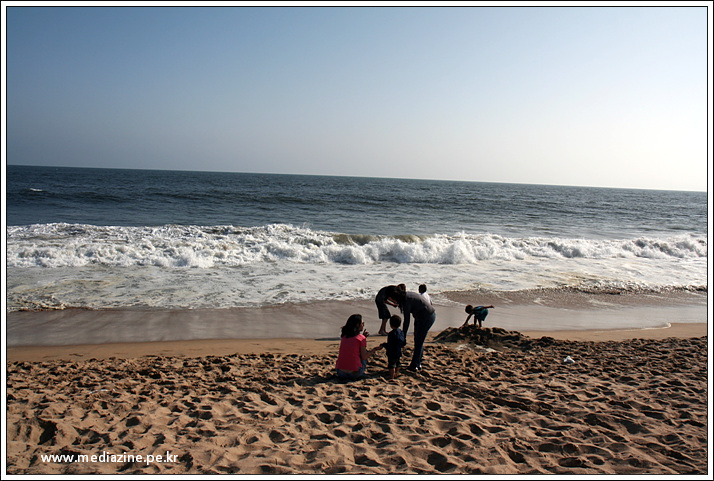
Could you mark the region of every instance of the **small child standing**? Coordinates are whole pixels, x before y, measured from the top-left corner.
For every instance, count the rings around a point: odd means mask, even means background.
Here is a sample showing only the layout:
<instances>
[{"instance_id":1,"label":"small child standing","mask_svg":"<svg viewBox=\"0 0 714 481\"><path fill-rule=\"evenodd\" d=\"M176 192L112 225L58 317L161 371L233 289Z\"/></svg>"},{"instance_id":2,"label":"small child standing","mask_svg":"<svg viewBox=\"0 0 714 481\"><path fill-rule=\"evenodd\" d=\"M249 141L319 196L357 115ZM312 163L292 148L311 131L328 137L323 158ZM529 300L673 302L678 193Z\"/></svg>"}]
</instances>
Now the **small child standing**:
<instances>
[{"instance_id":1,"label":"small child standing","mask_svg":"<svg viewBox=\"0 0 714 481\"><path fill-rule=\"evenodd\" d=\"M402 349L406 344L406 339L404 333L400 328L402 320L400 316L396 315L392 315L389 320L389 323L392 330L388 333L387 342L382 344L386 349L386 350L390 380L393 380L399 376L400 360L402 353Z\"/></svg>"},{"instance_id":2,"label":"small child standing","mask_svg":"<svg viewBox=\"0 0 714 481\"><path fill-rule=\"evenodd\" d=\"M425 284L421 284L418 289L420 294L427 300L429 304L433 305L433 304L428 293L427 292L427 287Z\"/></svg>"}]
</instances>

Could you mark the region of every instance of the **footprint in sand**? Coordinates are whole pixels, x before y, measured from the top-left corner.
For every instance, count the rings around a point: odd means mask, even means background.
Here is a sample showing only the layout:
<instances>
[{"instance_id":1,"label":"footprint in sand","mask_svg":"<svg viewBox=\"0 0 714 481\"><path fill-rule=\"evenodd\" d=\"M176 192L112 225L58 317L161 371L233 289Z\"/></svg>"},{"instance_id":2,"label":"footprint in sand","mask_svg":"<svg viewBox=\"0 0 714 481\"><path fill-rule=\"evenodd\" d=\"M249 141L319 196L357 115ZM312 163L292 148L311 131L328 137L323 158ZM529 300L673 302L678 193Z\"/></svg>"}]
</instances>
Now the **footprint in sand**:
<instances>
[{"instance_id":1,"label":"footprint in sand","mask_svg":"<svg viewBox=\"0 0 714 481\"><path fill-rule=\"evenodd\" d=\"M43 444L49 441L54 438L57 431L57 426L55 422L51 421L46 421L38 418L39 426L43 430L39 438L38 444Z\"/></svg>"},{"instance_id":2,"label":"footprint in sand","mask_svg":"<svg viewBox=\"0 0 714 481\"><path fill-rule=\"evenodd\" d=\"M336 429L333 431L333 435L339 438L343 438L347 436L347 433L341 429Z\"/></svg>"},{"instance_id":3,"label":"footprint in sand","mask_svg":"<svg viewBox=\"0 0 714 481\"><path fill-rule=\"evenodd\" d=\"M427 402L426 405L427 408L432 411L438 411L441 409L441 405L439 403L435 402Z\"/></svg>"},{"instance_id":4,"label":"footprint in sand","mask_svg":"<svg viewBox=\"0 0 714 481\"><path fill-rule=\"evenodd\" d=\"M567 457L559 460L558 463L561 467L566 467L571 468L584 466L584 462L581 458L577 457Z\"/></svg>"},{"instance_id":5,"label":"footprint in sand","mask_svg":"<svg viewBox=\"0 0 714 481\"><path fill-rule=\"evenodd\" d=\"M512 461L518 464L522 464L526 462L526 460L522 453L514 450L512 449L507 449L507 454Z\"/></svg>"},{"instance_id":6,"label":"footprint in sand","mask_svg":"<svg viewBox=\"0 0 714 481\"><path fill-rule=\"evenodd\" d=\"M362 466L367 466L375 467L383 465L379 460L370 458L368 455L359 455L355 457L355 464Z\"/></svg>"},{"instance_id":7,"label":"footprint in sand","mask_svg":"<svg viewBox=\"0 0 714 481\"><path fill-rule=\"evenodd\" d=\"M438 471L442 473L447 472L456 468L458 466L455 464L450 462L446 456L440 453L433 452L427 456L427 462L431 465Z\"/></svg>"},{"instance_id":8,"label":"footprint in sand","mask_svg":"<svg viewBox=\"0 0 714 481\"><path fill-rule=\"evenodd\" d=\"M436 437L429 440L431 444L440 448L443 448L448 445L451 444L451 439L445 437L439 436L441 437Z\"/></svg>"},{"instance_id":9,"label":"footprint in sand","mask_svg":"<svg viewBox=\"0 0 714 481\"><path fill-rule=\"evenodd\" d=\"M139 425L141 421L140 420L138 417L135 416L128 419L125 424L127 427L131 427Z\"/></svg>"},{"instance_id":10,"label":"footprint in sand","mask_svg":"<svg viewBox=\"0 0 714 481\"><path fill-rule=\"evenodd\" d=\"M161 434L157 434L156 436L155 434L155 439L153 443L153 446L157 446L160 445L164 443L166 439L165 435Z\"/></svg>"}]
</instances>

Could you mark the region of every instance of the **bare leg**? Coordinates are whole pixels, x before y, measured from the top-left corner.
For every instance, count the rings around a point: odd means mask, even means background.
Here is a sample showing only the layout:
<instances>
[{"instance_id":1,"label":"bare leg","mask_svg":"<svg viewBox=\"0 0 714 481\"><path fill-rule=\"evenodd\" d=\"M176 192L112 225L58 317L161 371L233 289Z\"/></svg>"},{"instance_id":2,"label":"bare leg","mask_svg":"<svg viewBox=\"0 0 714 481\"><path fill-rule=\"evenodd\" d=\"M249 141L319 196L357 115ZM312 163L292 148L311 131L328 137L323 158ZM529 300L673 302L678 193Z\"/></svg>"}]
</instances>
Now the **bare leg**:
<instances>
[{"instance_id":1,"label":"bare leg","mask_svg":"<svg viewBox=\"0 0 714 481\"><path fill-rule=\"evenodd\" d=\"M382 319L381 322L381 326L378 332L379 335L386 335L388 334L386 330L386 324L388 320L389 319Z\"/></svg>"}]
</instances>

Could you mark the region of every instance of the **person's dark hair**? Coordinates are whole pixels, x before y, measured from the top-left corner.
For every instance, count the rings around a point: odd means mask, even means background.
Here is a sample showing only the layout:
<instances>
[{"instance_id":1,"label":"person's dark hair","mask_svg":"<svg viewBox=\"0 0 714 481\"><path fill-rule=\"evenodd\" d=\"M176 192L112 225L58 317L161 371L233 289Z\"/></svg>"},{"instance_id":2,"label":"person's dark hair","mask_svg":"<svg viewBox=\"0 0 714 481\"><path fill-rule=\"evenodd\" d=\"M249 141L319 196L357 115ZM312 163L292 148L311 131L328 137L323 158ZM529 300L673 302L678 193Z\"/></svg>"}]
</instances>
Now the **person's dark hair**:
<instances>
[{"instance_id":1,"label":"person's dark hair","mask_svg":"<svg viewBox=\"0 0 714 481\"><path fill-rule=\"evenodd\" d=\"M399 328L401 324L402 320L400 316L396 315L392 315L389 320L389 323L392 328Z\"/></svg>"},{"instance_id":2,"label":"person's dark hair","mask_svg":"<svg viewBox=\"0 0 714 481\"><path fill-rule=\"evenodd\" d=\"M473 313L473 309L474 309L472 305L467 305L465 309L465 312L469 314Z\"/></svg>"},{"instance_id":3,"label":"person's dark hair","mask_svg":"<svg viewBox=\"0 0 714 481\"><path fill-rule=\"evenodd\" d=\"M406 289L402 290L403 289L399 289L394 292L394 294L392 298L398 305L400 309L403 309L404 304L406 300L406 293L407 295Z\"/></svg>"},{"instance_id":4,"label":"person's dark hair","mask_svg":"<svg viewBox=\"0 0 714 481\"><path fill-rule=\"evenodd\" d=\"M359 334L362 322L362 316L359 314L352 314L348 319L346 323L342 328L341 333L341 337L353 337Z\"/></svg>"},{"instance_id":5,"label":"person's dark hair","mask_svg":"<svg viewBox=\"0 0 714 481\"><path fill-rule=\"evenodd\" d=\"M422 294L427 291L427 287L426 284L421 284L419 287L419 293Z\"/></svg>"}]
</instances>

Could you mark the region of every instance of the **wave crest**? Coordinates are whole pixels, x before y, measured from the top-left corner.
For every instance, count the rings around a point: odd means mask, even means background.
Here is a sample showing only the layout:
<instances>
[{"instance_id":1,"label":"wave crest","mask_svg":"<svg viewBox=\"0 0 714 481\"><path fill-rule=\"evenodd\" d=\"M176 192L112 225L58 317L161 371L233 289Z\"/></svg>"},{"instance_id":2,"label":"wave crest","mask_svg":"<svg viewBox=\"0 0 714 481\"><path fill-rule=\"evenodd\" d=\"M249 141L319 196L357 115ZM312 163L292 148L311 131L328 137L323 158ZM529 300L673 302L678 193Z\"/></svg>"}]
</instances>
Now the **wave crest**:
<instances>
[{"instance_id":1,"label":"wave crest","mask_svg":"<svg viewBox=\"0 0 714 481\"><path fill-rule=\"evenodd\" d=\"M69 267L90 265L210 268L216 266L240 266L257 263L283 261L303 263L365 264L382 263L419 264L476 264L484 260L523 261L540 258L579 259L642 258L647 259L695 259L708 257L707 238L688 235L665 238L610 239L569 239L550 237L515 238L491 234L474 235L463 233L423 236L411 235L385 236L325 232L284 224L273 224L259 227L166 225L153 227L122 227L69 224L41 224L7 228L7 267Z\"/></svg>"}]
</instances>

